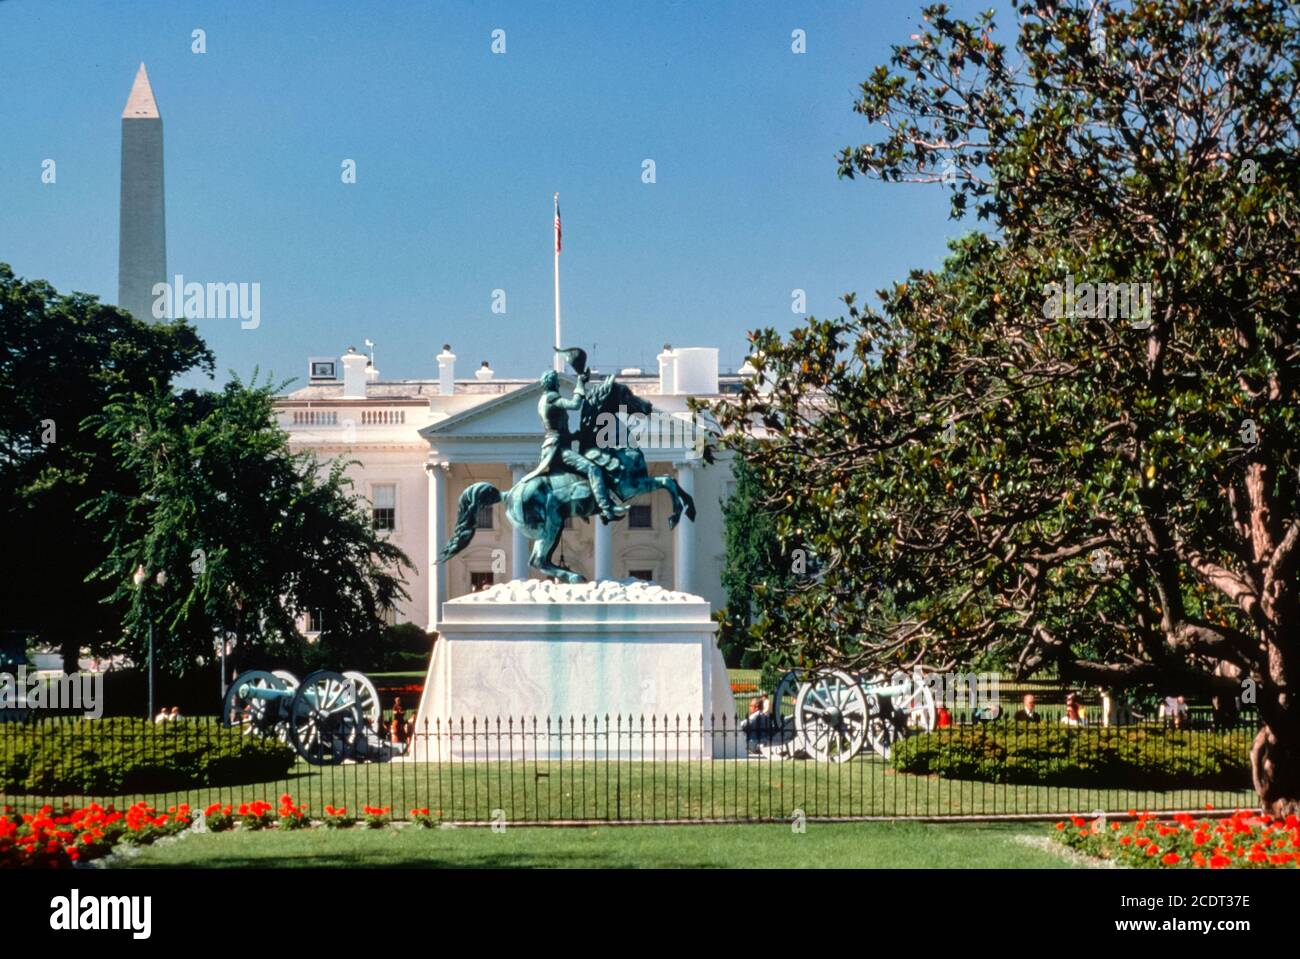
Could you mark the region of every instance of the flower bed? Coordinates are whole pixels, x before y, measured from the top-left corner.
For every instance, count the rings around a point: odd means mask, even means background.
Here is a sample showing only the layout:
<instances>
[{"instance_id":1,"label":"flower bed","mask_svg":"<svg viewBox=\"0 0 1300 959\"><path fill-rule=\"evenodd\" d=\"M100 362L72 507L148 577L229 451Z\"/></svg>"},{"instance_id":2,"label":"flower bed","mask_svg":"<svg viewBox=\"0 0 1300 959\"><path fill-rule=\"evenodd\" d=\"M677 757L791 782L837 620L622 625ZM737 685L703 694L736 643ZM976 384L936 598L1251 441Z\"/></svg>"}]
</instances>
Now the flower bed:
<instances>
[{"instance_id":1,"label":"flower bed","mask_svg":"<svg viewBox=\"0 0 1300 959\"><path fill-rule=\"evenodd\" d=\"M8 806L0 808L0 868L67 868L103 857L120 844L149 844L159 838L178 834L189 828L195 820L188 805L175 806L160 814L142 801L123 812L94 803L79 810L66 809L57 815L48 804L35 814L18 815ZM278 807L260 799L236 805L213 803L204 811L204 821L209 832L221 832L237 828L243 831L292 830L307 828L351 828L358 818L344 807L325 806L322 820L315 822L307 814L307 805L295 803L288 793L280 796ZM393 824L390 807L365 806L361 820L368 829L384 829ZM442 810L410 809L411 820L417 827L436 828L442 822Z\"/></svg>"},{"instance_id":2,"label":"flower bed","mask_svg":"<svg viewBox=\"0 0 1300 959\"><path fill-rule=\"evenodd\" d=\"M7 806L0 815L0 868L67 868L77 863L89 862L108 854L118 844L148 844L159 838L180 833L191 826L193 818L187 805L172 806L162 815L141 801L122 812L93 803L82 809L65 811L56 815L50 805L43 806L37 813L17 815Z\"/></svg>"},{"instance_id":3,"label":"flower bed","mask_svg":"<svg viewBox=\"0 0 1300 959\"><path fill-rule=\"evenodd\" d=\"M1089 856L1115 861L1123 866L1162 868L1300 868L1300 819L1293 815L1281 820L1247 810L1238 810L1231 817L1220 819L1196 819L1189 814L1178 814L1169 821L1162 821L1145 812L1130 822L1106 822L1104 818L1092 820L1076 817L1055 824L1055 837L1065 845Z\"/></svg>"}]
</instances>

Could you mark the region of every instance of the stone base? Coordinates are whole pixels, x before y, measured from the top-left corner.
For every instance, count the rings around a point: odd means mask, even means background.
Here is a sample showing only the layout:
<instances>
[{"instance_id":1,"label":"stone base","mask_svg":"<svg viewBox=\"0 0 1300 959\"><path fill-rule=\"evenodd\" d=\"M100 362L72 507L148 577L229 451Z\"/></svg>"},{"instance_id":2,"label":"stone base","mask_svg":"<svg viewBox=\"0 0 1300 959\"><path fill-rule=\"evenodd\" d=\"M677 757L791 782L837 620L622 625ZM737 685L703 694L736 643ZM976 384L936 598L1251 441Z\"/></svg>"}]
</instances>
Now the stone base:
<instances>
[{"instance_id":1,"label":"stone base","mask_svg":"<svg viewBox=\"0 0 1300 959\"><path fill-rule=\"evenodd\" d=\"M707 600L637 580L609 581L571 585L537 580L516 580L443 603L439 632L417 715L412 760L619 758L634 760L745 757L744 736L738 733L735 706Z\"/></svg>"}]
</instances>

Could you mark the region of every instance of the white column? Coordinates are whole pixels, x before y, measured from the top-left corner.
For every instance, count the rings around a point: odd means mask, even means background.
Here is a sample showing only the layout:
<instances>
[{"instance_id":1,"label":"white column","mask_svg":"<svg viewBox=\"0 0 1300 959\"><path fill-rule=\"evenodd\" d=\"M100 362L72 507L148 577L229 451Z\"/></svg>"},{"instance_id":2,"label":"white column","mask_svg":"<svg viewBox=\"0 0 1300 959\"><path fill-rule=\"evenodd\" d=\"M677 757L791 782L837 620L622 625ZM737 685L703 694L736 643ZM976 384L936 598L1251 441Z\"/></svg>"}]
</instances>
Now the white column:
<instances>
[{"instance_id":1,"label":"white column","mask_svg":"<svg viewBox=\"0 0 1300 959\"><path fill-rule=\"evenodd\" d=\"M528 561L530 545L528 539L520 529L512 525L511 556L511 574L513 580L525 580L529 578L529 568ZM512 483L517 485L529 469L529 464L511 463Z\"/></svg>"},{"instance_id":2,"label":"white column","mask_svg":"<svg viewBox=\"0 0 1300 959\"><path fill-rule=\"evenodd\" d=\"M677 591L694 592L692 586L695 576L695 524L683 514L675 530L674 587ZM687 494L694 495L694 478L695 462L688 460L676 464L676 479L680 488Z\"/></svg>"},{"instance_id":3,"label":"white column","mask_svg":"<svg viewBox=\"0 0 1300 959\"><path fill-rule=\"evenodd\" d=\"M598 515L594 515L591 519L594 529L594 547L593 580L613 579L612 548L612 536L614 524L607 524L601 521Z\"/></svg>"},{"instance_id":4,"label":"white column","mask_svg":"<svg viewBox=\"0 0 1300 959\"><path fill-rule=\"evenodd\" d=\"M428 462L426 466L428 499L428 547L427 576L429 631L434 631L441 616L441 601L446 598L446 568L435 563L445 543L445 529L446 495L448 466L444 463Z\"/></svg>"}]
</instances>

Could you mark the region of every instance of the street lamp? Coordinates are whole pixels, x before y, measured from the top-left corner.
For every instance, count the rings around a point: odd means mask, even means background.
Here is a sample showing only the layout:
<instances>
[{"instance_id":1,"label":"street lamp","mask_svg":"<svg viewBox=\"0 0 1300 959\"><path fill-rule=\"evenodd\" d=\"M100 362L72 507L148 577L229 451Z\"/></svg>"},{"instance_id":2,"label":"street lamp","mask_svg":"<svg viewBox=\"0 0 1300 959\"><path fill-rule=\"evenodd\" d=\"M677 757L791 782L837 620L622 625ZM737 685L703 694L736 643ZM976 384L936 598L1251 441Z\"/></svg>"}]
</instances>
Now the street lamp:
<instances>
[{"instance_id":1,"label":"street lamp","mask_svg":"<svg viewBox=\"0 0 1300 959\"><path fill-rule=\"evenodd\" d=\"M148 628L148 655L147 659L148 677L148 691L147 718L151 720L154 716L155 695L154 670L154 646L153 627L151 611L148 602L148 593L143 589L149 577L143 565L139 565L135 571L132 578L134 585L141 590L141 594L145 607L145 611ZM155 581L159 587L165 586L167 579L166 571L160 570L155 577Z\"/></svg>"}]
</instances>

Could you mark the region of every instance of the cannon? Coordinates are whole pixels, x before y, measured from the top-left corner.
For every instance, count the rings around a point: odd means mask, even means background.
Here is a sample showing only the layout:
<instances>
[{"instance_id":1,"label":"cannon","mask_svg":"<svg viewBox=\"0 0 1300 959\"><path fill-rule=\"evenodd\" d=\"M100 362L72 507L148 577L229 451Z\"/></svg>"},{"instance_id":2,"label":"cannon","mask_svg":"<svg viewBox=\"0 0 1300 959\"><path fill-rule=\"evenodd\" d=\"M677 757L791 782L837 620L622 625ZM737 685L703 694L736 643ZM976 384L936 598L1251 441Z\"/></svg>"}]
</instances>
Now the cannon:
<instances>
[{"instance_id":1,"label":"cannon","mask_svg":"<svg viewBox=\"0 0 1300 959\"><path fill-rule=\"evenodd\" d=\"M898 671L891 676L856 674L837 669L796 669L785 673L773 692L769 722L761 737L766 750L784 756L809 756L823 762L847 762L868 747L887 760L894 742L916 731L933 731L937 719L933 689L918 676Z\"/></svg>"},{"instance_id":2,"label":"cannon","mask_svg":"<svg viewBox=\"0 0 1300 959\"><path fill-rule=\"evenodd\" d=\"M302 758L313 765L335 765L347 760L388 760L403 747L387 742L380 729L382 710L377 690L365 675L352 671L340 673L324 669L313 673L300 683L291 672L254 669L239 675L227 691L222 712L223 726L240 729L247 735L261 735L289 743Z\"/></svg>"}]
</instances>

